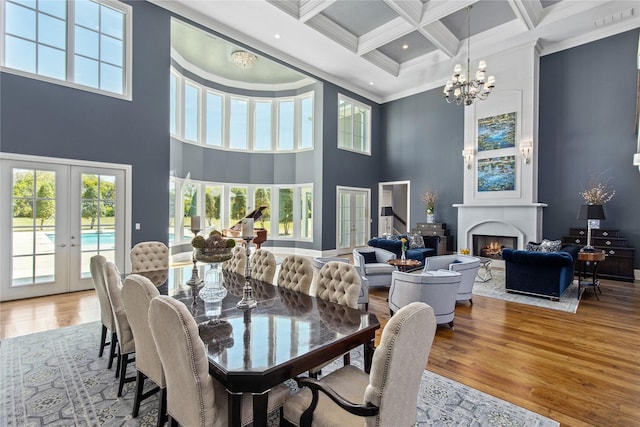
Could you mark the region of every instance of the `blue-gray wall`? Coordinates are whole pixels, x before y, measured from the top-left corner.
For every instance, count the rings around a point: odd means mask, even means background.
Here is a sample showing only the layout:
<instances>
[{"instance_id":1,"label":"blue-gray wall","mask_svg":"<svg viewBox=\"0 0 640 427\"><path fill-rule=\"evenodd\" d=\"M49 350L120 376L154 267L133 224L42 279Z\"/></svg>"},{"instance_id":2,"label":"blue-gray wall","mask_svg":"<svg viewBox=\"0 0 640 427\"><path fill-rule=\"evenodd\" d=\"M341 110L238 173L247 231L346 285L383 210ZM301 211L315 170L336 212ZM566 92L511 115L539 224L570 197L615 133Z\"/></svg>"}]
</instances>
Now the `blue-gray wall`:
<instances>
[{"instance_id":1,"label":"blue-gray wall","mask_svg":"<svg viewBox=\"0 0 640 427\"><path fill-rule=\"evenodd\" d=\"M127 101L6 73L0 73L0 120L1 125L0 136L1 148L3 152L125 164L132 164L132 223L141 223L141 230L132 229L132 244L146 240L168 241L169 125L169 90L170 38L169 14L165 10L147 2L130 1L133 11L133 100Z\"/></svg>"},{"instance_id":2,"label":"blue-gray wall","mask_svg":"<svg viewBox=\"0 0 640 427\"><path fill-rule=\"evenodd\" d=\"M442 96L442 88L431 90L382 105L383 117L384 150L383 161L378 181L396 181L407 180L411 182L410 193L411 208L409 228L414 228L417 222L426 222L425 205L421 200L421 196L427 188L440 194L436 207L436 221L446 223L453 236L457 235L457 209L451 205L463 202L463 184L464 164L461 154L464 144L464 107L446 103Z\"/></svg>"},{"instance_id":3,"label":"blue-gray wall","mask_svg":"<svg viewBox=\"0 0 640 427\"><path fill-rule=\"evenodd\" d=\"M615 189L616 195L605 207L606 220L601 223L601 227L618 229L636 250L634 268L640 268L640 222L637 217L640 210L640 172L632 164L632 158L636 150L637 139L635 119L636 85L638 76L637 59L639 30L634 30L584 45L542 57L540 67L539 179L539 202L548 204L544 211L543 237L558 238L567 235L570 227L586 227L585 222L576 220L579 205L584 203L579 193L584 189L591 176L599 176Z\"/></svg>"}]
</instances>

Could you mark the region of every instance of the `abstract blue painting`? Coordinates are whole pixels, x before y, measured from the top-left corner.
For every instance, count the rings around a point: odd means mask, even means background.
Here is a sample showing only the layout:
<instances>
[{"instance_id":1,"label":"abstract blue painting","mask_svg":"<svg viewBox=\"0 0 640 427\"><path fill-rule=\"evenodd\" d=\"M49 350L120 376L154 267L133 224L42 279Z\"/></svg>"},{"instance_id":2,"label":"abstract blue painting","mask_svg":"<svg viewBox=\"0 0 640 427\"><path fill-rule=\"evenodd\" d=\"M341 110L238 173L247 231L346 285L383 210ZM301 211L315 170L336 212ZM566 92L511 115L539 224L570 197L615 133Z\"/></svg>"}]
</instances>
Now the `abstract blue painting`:
<instances>
[{"instance_id":1,"label":"abstract blue painting","mask_svg":"<svg viewBox=\"0 0 640 427\"><path fill-rule=\"evenodd\" d=\"M478 152L483 151L507 148L515 147L516 121L516 113L512 112L491 117L483 118L478 120Z\"/></svg>"},{"instance_id":2,"label":"abstract blue painting","mask_svg":"<svg viewBox=\"0 0 640 427\"><path fill-rule=\"evenodd\" d=\"M478 182L477 186L478 192L501 191L508 191L515 190L515 156L503 156L490 158L478 159Z\"/></svg>"}]
</instances>

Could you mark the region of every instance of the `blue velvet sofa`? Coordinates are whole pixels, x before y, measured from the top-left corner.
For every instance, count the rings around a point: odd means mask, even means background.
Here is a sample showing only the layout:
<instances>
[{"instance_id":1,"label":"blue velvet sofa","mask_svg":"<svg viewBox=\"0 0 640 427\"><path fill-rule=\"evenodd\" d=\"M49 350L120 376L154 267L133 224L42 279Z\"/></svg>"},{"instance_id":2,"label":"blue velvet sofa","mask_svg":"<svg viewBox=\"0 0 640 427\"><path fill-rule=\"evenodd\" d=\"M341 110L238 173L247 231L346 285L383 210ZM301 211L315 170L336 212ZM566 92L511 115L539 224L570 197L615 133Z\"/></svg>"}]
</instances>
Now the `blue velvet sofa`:
<instances>
[{"instance_id":1,"label":"blue velvet sofa","mask_svg":"<svg viewBox=\"0 0 640 427\"><path fill-rule=\"evenodd\" d=\"M505 262L505 287L507 292L511 292L546 297L552 300L558 300L563 293L572 282L574 278L574 267L580 247L573 245L567 245L557 252L544 252L508 249L503 249L502 257Z\"/></svg>"},{"instance_id":2,"label":"blue velvet sofa","mask_svg":"<svg viewBox=\"0 0 640 427\"><path fill-rule=\"evenodd\" d=\"M407 242L406 258L413 259L420 261L423 267L425 258L438 255L438 244L440 237L438 236L422 236L425 248L409 248L409 242ZM384 249L394 253L397 258L401 258L401 249L402 245L401 238L407 238L407 235L400 235L393 239L381 238L373 238L368 241L368 245L372 247L376 247Z\"/></svg>"}]
</instances>

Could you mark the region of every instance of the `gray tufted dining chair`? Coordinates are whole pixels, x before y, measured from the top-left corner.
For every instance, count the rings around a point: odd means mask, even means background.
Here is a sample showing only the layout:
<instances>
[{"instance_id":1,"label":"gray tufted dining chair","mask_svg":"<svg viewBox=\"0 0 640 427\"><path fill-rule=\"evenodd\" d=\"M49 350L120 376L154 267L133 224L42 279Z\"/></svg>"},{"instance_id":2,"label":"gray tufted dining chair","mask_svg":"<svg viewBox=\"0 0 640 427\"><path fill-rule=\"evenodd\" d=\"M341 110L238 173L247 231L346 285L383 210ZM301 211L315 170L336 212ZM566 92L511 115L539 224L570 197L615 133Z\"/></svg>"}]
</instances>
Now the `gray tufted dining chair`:
<instances>
[{"instance_id":1,"label":"gray tufted dining chair","mask_svg":"<svg viewBox=\"0 0 640 427\"><path fill-rule=\"evenodd\" d=\"M280 269L277 280L277 285L280 287L291 290L308 294L313 280L314 270L311 260L307 257L296 255L290 255L285 257L280 266Z\"/></svg>"},{"instance_id":2,"label":"gray tufted dining chair","mask_svg":"<svg viewBox=\"0 0 640 427\"><path fill-rule=\"evenodd\" d=\"M107 368L111 369L113 361L116 356L117 337L113 312L107 291L104 273L104 265L107 261L105 257L101 255L96 255L90 258L90 271L95 289L98 296L101 314L101 320L102 326L99 353L99 357L102 357L105 348L108 344L110 348L109 358ZM107 343L107 332L111 333L110 341Z\"/></svg>"},{"instance_id":3,"label":"gray tufted dining chair","mask_svg":"<svg viewBox=\"0 0 640 427\"><path fill-rule=\"evenodd\" d=\"M150 326L163 366L171 366L165 372L167 391L167 410L171 423L176 421L182 426L210 426L221 427L227 425L227 392L224 386L209 374L209 365L205 345L200 337L198 327L193 317L184 303L165 295L159 295L152 300L149 312ZM268 412L282 407L289 394L288 386L280 385L271 389L268 396ZM252 394L246 393L242 397L241 425L244 426L252 422Z\"/></svg>"},{"instance_id":4,"label":"gray tufted dining chair","mask_svg":"<svg viewBox=\"0 0 640 427\"><path fill-rule=\"evenodd\" d=\"M284 407L284 425L327 427L339 426L343 427L380 426L407 427L414 426L416 421L416 409L415 405L423 372L425 368L435 334L436 323L432 308L421 302L415 302L402 308L388 321L382 333L380 343L374 352L370 375L351 365L345 366L329 374L320 380L304 377L300 377L296 379L302 390L288 399ZM344 403L339 406L334 402L342 398Z\"/></svg>"},{"instance_id":5,"label":"gray tufted dining chair","mask_svg":"<svg viewBox=\"0 0 640 427\"><path fill-rule=\"evenodd\" d=\"M169 249L164 243L156 241L147 241L136 244L130 251L130 258L132 266L132 273L136 273L161 270L169 269Z\"/></svg>"},{"instance_id":6,"label":"gray tufted dining chair","mask_svg":"<svg viewBox=\"0 0 640 427\"><path fill-rule=\"evenodd\" d=\"M120 377L117 396L120 397L125 383L135 381L135 377L126 378L126 372L129 361L129 356L135 354L135 344L132 332L128 320L122 298L122 283L120 273L116 265L111 262L107 262L103 267L107 286L107 292L112 306L117 337L118 347L118 353L116 373L116 378Z\"/></svg>"},{"instance_id":7,"label":"gray tufted dining chair","mask_svg":"<svg viewBox=\"0 0 640 427\"><path fill-rule=\"evenodd\" d=\"M251 257L250 261L251 271L251 276L252 278L266 283L273 284L273 279L275 275L276 267L276 263L275 256L269 251L265 249L257 249Z\"/></svg>"},{"instance_id":8,"label":"gray tufted dining chair","mask_svg":"<svg viewBox=\"0 0 640 427\"><path fill-rule=\"evenodd\" d=\"M134 337L136 353L136 393L134 399L132 414L134 418L138 416L141 401L159 392L158 420L157 425L162 426L166 420L166 388L164 372L150 328L148 311L152 299L160 294L152 280L137 274L131 274L125 278L122 290L122 296L127 315L128 321ZM157 386L143 393L144 383L147 377Z\"/></svg>"}]
</instances>

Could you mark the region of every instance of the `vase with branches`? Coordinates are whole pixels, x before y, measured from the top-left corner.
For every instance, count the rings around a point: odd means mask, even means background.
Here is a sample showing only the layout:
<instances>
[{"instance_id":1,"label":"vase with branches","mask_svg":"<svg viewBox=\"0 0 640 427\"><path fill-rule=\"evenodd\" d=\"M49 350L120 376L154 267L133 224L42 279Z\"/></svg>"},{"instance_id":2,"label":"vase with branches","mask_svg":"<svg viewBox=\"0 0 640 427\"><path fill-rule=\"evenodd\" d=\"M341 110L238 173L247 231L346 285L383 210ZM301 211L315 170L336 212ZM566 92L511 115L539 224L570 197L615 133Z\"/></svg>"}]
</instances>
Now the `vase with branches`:
<instances>
[{"instance_id":1,"label":"vase with branches","mask_svg":"<svg viewBox=\"0 0 640 427\"><path fill-rule=\"evenodd\" d=\"M425 211L427 218L428 223L435 223L435 206L438 199L439 195L437 191L426 190L422 195L422 200L425 204Z\"/></svg>"}]
</instances>

